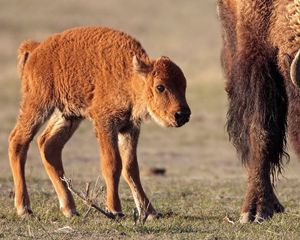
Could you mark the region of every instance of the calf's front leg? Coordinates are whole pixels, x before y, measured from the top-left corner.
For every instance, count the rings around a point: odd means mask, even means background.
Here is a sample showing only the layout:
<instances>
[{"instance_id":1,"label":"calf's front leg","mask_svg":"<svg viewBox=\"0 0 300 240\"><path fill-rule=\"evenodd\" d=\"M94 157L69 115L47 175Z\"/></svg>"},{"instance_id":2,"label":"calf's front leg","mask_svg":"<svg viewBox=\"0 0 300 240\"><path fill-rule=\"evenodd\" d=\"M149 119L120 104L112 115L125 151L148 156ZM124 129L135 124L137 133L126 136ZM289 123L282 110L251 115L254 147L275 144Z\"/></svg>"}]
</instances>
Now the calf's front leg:
<instances>
[{"instance_id":1,"label":"calf's front leg","mask_svg":"<svg viewBox=\"0 0 300 240\"><path fill-rule=\"evenodd\" d=\"M140 131L138 127L134 126L119 133L119 147L123 166L122 170L122 174L129 186L132 192L134 199L136 205L140 216L144 216L155 217L158 215L154 208L153 208L144 191L141 184L136 152L137 148L139 133Z\"/></svg>"}]
</instances>

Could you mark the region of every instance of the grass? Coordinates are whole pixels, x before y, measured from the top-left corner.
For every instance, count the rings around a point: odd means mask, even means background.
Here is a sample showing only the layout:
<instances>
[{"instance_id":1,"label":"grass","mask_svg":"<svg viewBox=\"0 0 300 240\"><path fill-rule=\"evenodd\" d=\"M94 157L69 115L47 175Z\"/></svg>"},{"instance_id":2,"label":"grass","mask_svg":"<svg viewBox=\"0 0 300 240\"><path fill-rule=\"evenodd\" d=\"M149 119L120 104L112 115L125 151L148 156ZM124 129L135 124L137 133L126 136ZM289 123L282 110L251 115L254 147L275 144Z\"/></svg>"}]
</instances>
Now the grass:
<instances>
[{"instance_id":1,"label":"grass","mask_svg":"<svg viewBox=\"0 0 300 240\"><path fill-rule=\"evenodd\" d=\"M62 1L54 0L50 2L42 0L12 1L0 0L0 33L0 82L1 86L0 103L0 156L1 160L0 177L0 238L7 239L300 239L300 189L299 164L291 151L292 159L277 186L278 197L286 208L286 213L275 215L272 219L261 224L231 224L223 218L228 217L237 223L245 189L245 174L240 162L236 158L235 151L229 142L224 128L227 104L224 88L224 82L219 62L220 40L219 27L215 12L215 3L210 0L191 0L184 3L180 0L150 1L129 0L124 2L116 0L90 1L78 0ZM18 218L13 207L13 187L7 154L7 138L14 125L18 110L20 82L16 70L16 49L22 40L30 38L41 40L53 33L71 27L80 25L104 25L123 30L138 38L151 56L168 55L183 69L188 81L187 98L192 110L192 118L189 124L179 129L164 129L151 122L143 124L138 153L139 162L142 172L142 181L145 189L157 210L165 214L162 219L134 225L133 215L134 201L126 184L122 181L120 187L120 193L126 218L120 221L112 221L93 211L84 218L87 207L77 200L77 206L81 216L69 220L63 217L58 208L58 202L51 184L43 168L34 139L29 152L26 170L26 175L34 213L34 217L25 219ZM99 174L99 154L91 123L85 120L64 150L64 163L67 176L72 179L77 189L84 189L85 183L96 180ZM162 177L143 175L144 170L150 167L161 167L167 169L166 176ZM103 206L103 195L99 199L99 205Z\"/></svg>"},{"instance_id":2,"label":"grass","mask_svg":"<svg viewBox=\"0 0 300 240\"><path fill-rule=\"evenodd\" d=\"M10 208L13 200L9 188L0 195L1 207L0 211L1 233L0 237L26 239L34 238L49 239L105 239L109 238L158 239L298 239L300 235L298 230L300 226L299 219L299 211L297 212L297 200L294 193L287 194L284 189L288 188L290 184L285 184L279 189L286 193L284 203L288 210L285 214L277 215L271 220L262 224L255 224L241 225L237 223L231 224L223 219L227 216L236 221L239 214L237 206L241 205L243 186L236 183L238 179L220 179L214 182L202 180L184 179L179 182L177 178L164 177L153 179L144 179L144 183L154 203L165 216L161 219L147 222L143 225L139 224L134 225L132 211L134 204L128 189L122 184L121 197L123 201L124 211L128 216L120 221L107 220L103 215L93 211L85 218L82 216L70 219L63 218L59 212L55 197L49 182L37 179L29 181L34 209L36 213L35 217L21 220L16 217L14 210ZM84 213L88 208L77 201L79 212ZM291 180L292 184L299 185L299 180ZM6 179L4 186L11 185ZM77 184L83 188L83 184Z\"/></svg>"}]
</instances>

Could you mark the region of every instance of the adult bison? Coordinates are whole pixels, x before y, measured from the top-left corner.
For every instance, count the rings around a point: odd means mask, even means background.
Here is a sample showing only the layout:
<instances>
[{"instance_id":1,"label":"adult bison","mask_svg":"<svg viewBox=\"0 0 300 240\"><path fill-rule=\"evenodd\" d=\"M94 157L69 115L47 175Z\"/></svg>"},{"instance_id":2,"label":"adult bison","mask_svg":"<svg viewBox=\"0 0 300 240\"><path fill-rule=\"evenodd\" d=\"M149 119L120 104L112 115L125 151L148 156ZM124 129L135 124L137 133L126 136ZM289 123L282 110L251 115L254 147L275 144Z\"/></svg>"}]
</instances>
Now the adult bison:
<instances>
[{"instance_id":1,"label":"adult bison","mask_svg":"<svg viewBox=\"0 0 300 240\"><path fill-rule=\"evenodd\" d=\"M76 207L72 196L66 185L62 180L64 173L61 155L64 145L70 138L84 118L89 118L94 124L97 138L101 147L101 160L103 176L107 187L107 198L106 203L108 211L115 215L122 215L122 210L118 192L119 179L122 172L133 193L134 199L140 214L156 215L156 212L150 203L141 185L136 152L141 122L150 116L162 125L169 127L179 127L188 122L191 113L185 97L186 80L180 68L167 57L161 57L157 59L150 59L139 42L125 33L107 28L94 27L72 29L52 36L40 43L32 41L23 42L19 49L19 71L21 76L23 95L20 110L20 114L15 127L10 136L9 143L9 150L10 160L15 186L15 205L20 216L31 212L29 197L26 186L24 170L27 151L31 141L43 123L50 118L48 125L38 140L40 150L44 166L53 184L59 199L60 208L64 215L69 216L76 214Z\"/></svg>"},{"instance_id":2,"label":"adult bison","mask_svg":"<svg viewBox=\"0 0 300 240\"><path fill-rule=\"evenodd\" d=\"M299 50L300 46L300 1L282 0L218 0L219 15L221 20L223 41L222 63L227 80L226 87L229 100L229 108L227 116L227 130L231 140L247 169L248 179L247 193L243 204L240 221L243 223L255 220L259 221L269 218L275 213L284 211L274 192L272 181L281 172L283 165L283 158L288 156L285 151L287 121L291 141L297 153L300 154L300 93L297 88L300 84Z\"/></svg>"}]
</instances>

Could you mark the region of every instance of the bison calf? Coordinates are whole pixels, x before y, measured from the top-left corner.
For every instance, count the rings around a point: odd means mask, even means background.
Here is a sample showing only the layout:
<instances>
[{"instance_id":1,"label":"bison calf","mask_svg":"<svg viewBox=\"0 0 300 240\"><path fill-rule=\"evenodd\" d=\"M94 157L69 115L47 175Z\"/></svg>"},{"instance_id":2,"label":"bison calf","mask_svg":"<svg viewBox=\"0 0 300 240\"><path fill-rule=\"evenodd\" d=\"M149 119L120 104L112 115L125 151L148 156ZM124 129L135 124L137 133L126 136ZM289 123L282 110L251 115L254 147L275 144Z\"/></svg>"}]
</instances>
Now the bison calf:
<instances>
[{"instance_id":1,"label":"bison calf","mask_svg":"<svg viewBox=\"0 0 300 240\"><path fill-rule=\"evenodd\" d=\"M64 215L69 217L77 213L73 198L66 185L61 179L64 174L62 159L62 149L85 117L93 122L98 140L101 147L101 160L103 176L107 187L107 196L106 203L108 211L116 215L122 214L121 204L118 193L118 186L121 172L133 192L135 202L139 210L147 208L148 214L156 214L141 185L136 152L141 122L150 116L163 126L172 127L179 127L188 122L191 113L185 97L186 80L180 68L167 57L161 57L155 60L150 59L138 41L124 33L107 28L92 27L72 29L52 36L40 43L32 41L23 42L19 49L19 71L21 76L23 97L21 103L20 112L16 125L9 138L9 156L15 187L15 205L20 216L31 212L30 202L26 186L24 173L27 151L31 141L43 123L50 118L47 127L38 139L38 143L44 166L53 184L59 199L60 208Z\"/></svg>"}]
</instances>

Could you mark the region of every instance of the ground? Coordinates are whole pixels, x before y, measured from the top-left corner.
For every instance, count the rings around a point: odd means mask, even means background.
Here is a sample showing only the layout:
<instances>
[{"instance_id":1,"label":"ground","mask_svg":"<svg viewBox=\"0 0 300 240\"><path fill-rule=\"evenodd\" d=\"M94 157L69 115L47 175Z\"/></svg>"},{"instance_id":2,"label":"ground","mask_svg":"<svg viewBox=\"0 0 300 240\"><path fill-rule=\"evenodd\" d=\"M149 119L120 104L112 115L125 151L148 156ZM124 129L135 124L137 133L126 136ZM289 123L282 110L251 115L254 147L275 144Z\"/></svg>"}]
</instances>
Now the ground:
<instances>
[{"instance_id":1,"label":"ground","mask_svg":"<svg viewBox=\"0 0 300 240\"><path fill-rule=\"evenodd\" d=\"M225 132L225 125L227 102L224 90L224 80L219 62L220 42L219 26L215 10L215 2L210 0L191 0L184 2L179 0L151 1L128 0L124 1L113 0L41 1L36 0L18 1L8 1L0 0L0 82L1 86L0 103L0 156L1 160L0 177L0 238L9 239L300 239L300 178L299 173L300 165L290 148L291 160L276 185L278 195L286 209L285 214L278 214L272 219L261 224L251 224L241 225L237 222L245 191L245 172L232 147ZM129 190L124 181L121 182L120 193L126 218L120 221L113 221L94 211L84 216L88 208L76 198L80 216L70 219L64 218L58 208L58 202L51 184L43 168L36 144L34 140L29 151L26 172L28 186L35 216L25 219L18 218L13 207L13 187L7 154L7 138L16 120L20 95L20 81L17 76L16 63L16 50L20 42L25 39L42 40L49 35L71 27L97 25L108 26L123 30L139 39L150 56L155 57L166 55L172 58L183 70L188 80L187 98L192 110L191 122L179 129L164 129L152 122L143 124L138 153L144 187L157 210L164 214L164 218L154 221L148 221L143 225L139 223L134 224L134 202ZM85 121L65 148L63 157L67 176L73 180L74 187L78 190L84 190L87 182L94 184L99 175L99 157L98 148L91 123ZM151 167L166 168L166 176L150 176L144 173ZM103 206L103 194L98 197L98 205ZM100 177L98 184L104 186Z\"/></svg>"}]
</instances>

